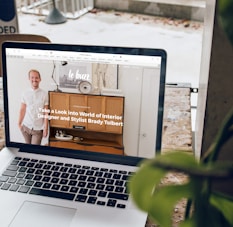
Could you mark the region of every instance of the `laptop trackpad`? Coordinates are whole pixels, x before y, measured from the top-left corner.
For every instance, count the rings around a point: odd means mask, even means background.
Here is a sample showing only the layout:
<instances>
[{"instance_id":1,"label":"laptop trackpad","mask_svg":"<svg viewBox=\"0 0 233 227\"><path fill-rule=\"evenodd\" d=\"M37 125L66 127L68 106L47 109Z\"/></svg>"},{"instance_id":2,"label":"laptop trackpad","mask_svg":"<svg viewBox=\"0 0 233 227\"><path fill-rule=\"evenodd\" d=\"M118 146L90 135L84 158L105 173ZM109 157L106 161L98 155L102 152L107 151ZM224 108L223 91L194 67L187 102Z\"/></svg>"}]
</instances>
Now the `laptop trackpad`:
<instances>
[{"instance_id":1,"label":"laptop trackpad","mask_svg":"<svg viewBox=\"0 0 233 227\"><path fill-rule=\"evenodd\" d=\"M71 222L76 211L75 209L49 205L26 201L21 208L15 217L10 225L10 227L29 227L33 226L34 227L62 227L69 226Z\"/></svg>"}]
</instances>

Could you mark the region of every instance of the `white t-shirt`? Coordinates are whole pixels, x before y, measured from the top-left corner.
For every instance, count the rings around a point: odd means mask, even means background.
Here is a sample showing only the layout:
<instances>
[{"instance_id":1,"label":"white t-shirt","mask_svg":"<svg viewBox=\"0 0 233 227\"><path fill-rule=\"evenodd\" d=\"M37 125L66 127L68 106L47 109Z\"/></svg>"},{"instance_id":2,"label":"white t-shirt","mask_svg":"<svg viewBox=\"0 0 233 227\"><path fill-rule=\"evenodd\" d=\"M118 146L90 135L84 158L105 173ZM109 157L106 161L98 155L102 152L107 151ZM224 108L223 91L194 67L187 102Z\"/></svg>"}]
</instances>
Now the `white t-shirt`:
<instances>
[{"instance_id":1,"label":"white t-shirt","mask_svg":"<svg viewBox=\"0 0 233 227\"><path fill-rule=\"evenodd\" d=\"M45 91L39 88L35 90L31 89L25 92L22 97L22 103L26 104L26 112L23 120L23 124L29 128L35 130L42 130L44 125L44 118L40 117L42 116L42 109L44 109L44 105L48 105L48 93Z\"/></svg>"}]
</instances>

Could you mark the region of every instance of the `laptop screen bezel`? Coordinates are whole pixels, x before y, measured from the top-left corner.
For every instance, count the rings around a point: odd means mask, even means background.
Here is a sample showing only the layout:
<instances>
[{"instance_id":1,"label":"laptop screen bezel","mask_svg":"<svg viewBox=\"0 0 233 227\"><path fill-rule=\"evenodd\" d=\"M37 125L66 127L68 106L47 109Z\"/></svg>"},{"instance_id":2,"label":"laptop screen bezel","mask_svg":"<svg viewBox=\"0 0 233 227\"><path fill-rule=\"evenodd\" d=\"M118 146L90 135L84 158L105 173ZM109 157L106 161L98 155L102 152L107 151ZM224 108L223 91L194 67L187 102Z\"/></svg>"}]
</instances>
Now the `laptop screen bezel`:
<instances>
[{"instance_id":1,"label":"laptop screen bezel","mask_svg":"<svg viewBox=\"0 0 233 227\"><path fill-rule=\"evenodd\" d=\"M17 42L7 41L2 44L2 55L3 77L4 110L5 132L5 143L7 147L19 148L19 151L48 155L64 157L69 158L74 158L104 162L135 166L145 158L139 157L125 156L85 151L60 148L48 147L36 145L32 145L14 142L10 141L9 118L8 107L9 109L8 101L7 70L6 53L6 49L9 48L36 49L41 50L55 50L64 51L101 53L122 54L133 55L156 56L161 56L160 84L159 93L158 121L157 128L157 132L155 152L158 153L161 151L162 135L162 124L164 104L165 83L166 67L167 55L165 50L161 49L156 49L128 47L97 46L83 45L60 44L48 43Z\"/></svg>"}]
</instances>

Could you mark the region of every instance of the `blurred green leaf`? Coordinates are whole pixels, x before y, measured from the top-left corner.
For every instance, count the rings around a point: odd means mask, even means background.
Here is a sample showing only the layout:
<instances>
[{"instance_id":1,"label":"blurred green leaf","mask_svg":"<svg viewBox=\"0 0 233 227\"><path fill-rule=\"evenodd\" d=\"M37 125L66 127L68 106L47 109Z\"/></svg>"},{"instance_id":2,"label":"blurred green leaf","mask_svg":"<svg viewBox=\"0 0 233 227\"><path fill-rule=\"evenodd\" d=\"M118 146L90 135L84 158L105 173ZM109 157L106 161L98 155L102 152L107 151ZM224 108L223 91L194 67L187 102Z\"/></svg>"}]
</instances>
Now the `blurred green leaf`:
<instances>
[{"instance_id":1,"label":"blurred green leaf","mask_svg":"<svg viewBox=\"0 0 233 227\"><path fill-rule=\"evenodd\" d=\"M194 218L189 218L191 219L188 219L184 221L180 224L180 227L196 227L195 222L193 219Z\"/></svg>"},{"instance_id":2,"label":"blurred green leaf","mask_svg":"<svg viewBox=\"0 0 233 227\"><path fill-rule=\"evenodd\" d=\"M211 195L210 202L215 208L217 208L228 221L230 224L231 225L233 226L233 201L229 198L219 194L214 193L214 194Z\"/></svg>"},{"instance_id":3,"label":"blurred green leaf","mask_svg":"<svg viewBox=\"0 0 233 227\"><path fill-rule=\"evenodd\" d=\"M221 25L225 31L231 42L233 45L233 1L231 0L219 0L218 3L219 16L219 20Z\"/></svg>"},{"instance_id":4,"label":"blurred green leaf","mask_svg":"<svg viewBox=\"0 0 233 227\"><path fill-rule=\"evenodd\" d=\"M158 191L155 190L155 191L149 202L149 207L148 212L151 217L162 226L165 227L170 227L172 223L172 217L171 219L174 209L174 208L178 201L182 199L183 198L187 198L192 197L192 189L190 184L185 184L187 185L175 185L165 186L158 189Z\"/></svg>"},{"instance_id":5,"label":"blurred green leaf","mask_svg":"<svg viewBox=\"0 0 233 227\"><path fill-rule=\"evenodd\" d=\"M131 195L138 206L141 210L147 211L149 208L150 201L153 194L154 189L160 182L166 173L163 169L155 168L149 165L148 165L146 161L143 165L135 175L130 179L129 188Z\"/></svg>"}]
</instances>

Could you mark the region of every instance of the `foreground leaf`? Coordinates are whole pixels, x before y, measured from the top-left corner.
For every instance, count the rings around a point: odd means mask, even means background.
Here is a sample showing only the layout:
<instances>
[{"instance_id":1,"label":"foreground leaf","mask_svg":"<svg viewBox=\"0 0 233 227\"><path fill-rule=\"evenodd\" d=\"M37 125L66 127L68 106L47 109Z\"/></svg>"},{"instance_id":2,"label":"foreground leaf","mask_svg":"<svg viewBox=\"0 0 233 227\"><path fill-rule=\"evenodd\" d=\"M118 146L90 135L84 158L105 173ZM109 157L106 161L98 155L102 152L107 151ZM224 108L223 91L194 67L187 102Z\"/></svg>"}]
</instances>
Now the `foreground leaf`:
<instances>
[{"instance_id":1,"label":"foreground leaf","mask_svg":"<svg viewBox=\"0 0 233 227\"><path fill-rule=\"evenodd\" d=\"M174 208L178 201L179 201L183 198L188 198L192 197L191 193L192 189L190 184L185 184L187 185L175 185L165 186L161 188L159 188L157 192L156 189L150 201L148 212L151 217L163 227L170 227L172 223L172 217L174 210Z\"/></svg>"},{"instance_id":2,"label":"foreground leaf","mask_svg":"<svg viewBox=\"0 0 233 227\"><path fill-rule=\"evenodd\" d=\"M231 225L233 226L233 200L231 200L227 197L223 197L222 195L218 194L212 194L210 200L210 202L214 207L218 209Z\"/></svg>"},{"instance_id":3,"label":"foreground leaf","mask_svg":"<svg viewBox=\"0 0 233 227\"><path fill-rule=\"evenodd\" d=\"M144 211L148 211L151 198L153 194L154 188L160 183L161 179L165 176L166 172L166 171L161 169L155 168L145 163L135 175L130 179L129 190L133 199L138 207Z\"/></svg>"}]
</instances>

